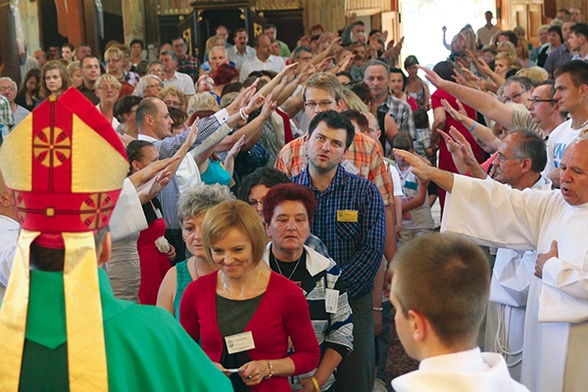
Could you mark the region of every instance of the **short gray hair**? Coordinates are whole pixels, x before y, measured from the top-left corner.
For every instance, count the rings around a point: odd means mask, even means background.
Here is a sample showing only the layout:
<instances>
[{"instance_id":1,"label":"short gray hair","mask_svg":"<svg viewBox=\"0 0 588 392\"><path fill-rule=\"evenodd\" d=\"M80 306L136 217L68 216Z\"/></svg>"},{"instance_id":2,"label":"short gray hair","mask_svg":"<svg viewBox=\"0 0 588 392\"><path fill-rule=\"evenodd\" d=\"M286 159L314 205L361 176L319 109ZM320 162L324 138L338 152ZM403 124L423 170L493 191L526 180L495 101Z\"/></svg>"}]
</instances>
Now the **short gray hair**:
<instances>
[{"instance_id":1,"label":"short gray hair","mask_svg":"<svg viewBox=\"0 0 588 392\"><path fill-rule=\"evenodd\" d=\"M213 95L208 92L200 92L202 93L197 93L193 95L190 99L188 103L188 107L187 112L189 116L198 111L205 110L214 110L217 105L217 101L214 95Z\"/></svg>"},{"instance_id":2,"label":"short gray hair","mask_svg":"<svg viewBox=\"0 0 588 392\"><path fill-rule=\"evenodd\" d=\"M17 83L11 78L6 76L4 77L0 77L0 81L7 81L11 82L15 91L18 90L18 86Z\"/></svg>"},{"instance_id":3,"label":"short gray hair","mask_svg":"<svg viewBox=\"0 0 588 392\"><path fill-rule=\"evenodd\" d=\"M144 93L147 86L149 82L149 79L155 79L159 82L157 83L162 83L162 81L157 75L151 74L147 74L142 77L139 80L132 95L138 96L140 97L144 97Z\"/></svg>"},{"instance_id":4,"label":"short gray hair","mask_svg":"<svg viewBox=\"0 0 588 392\"><path fill-rule=\"evenodd\" d=\"M192 217L202 215L202 216L211 208L222 202L236 200L235 196L231 193L228 187L218 184L207 185L203 183L198 183L182 193L178 201L178 218L181 222Z\"/></svg>"}]
</instances>

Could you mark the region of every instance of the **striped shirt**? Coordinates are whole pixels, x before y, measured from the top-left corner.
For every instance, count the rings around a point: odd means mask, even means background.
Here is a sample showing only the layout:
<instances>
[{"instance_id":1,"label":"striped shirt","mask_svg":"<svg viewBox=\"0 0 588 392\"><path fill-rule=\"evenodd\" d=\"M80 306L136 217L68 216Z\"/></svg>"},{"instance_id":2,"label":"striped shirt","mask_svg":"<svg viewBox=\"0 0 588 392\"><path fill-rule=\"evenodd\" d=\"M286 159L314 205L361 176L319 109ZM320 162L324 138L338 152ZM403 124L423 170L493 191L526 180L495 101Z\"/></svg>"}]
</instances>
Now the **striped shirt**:
<instances>
[{"instance_id":1,"label":"striped shirt","mask_svg":"<svg viewBox=\"0 0 588 392\"><path fill-rule=\"evenodd\" d=\"M352 313L344 283L340 278L341 272L337 264L332 259L326 258L305 245L306 259L306 273L302 279L301 286L309 306L311 322L323 355L327 348L331 348L344 357L353 350L353 332ZM339 295L336 313L326 313L326 289L337 290ZM271 242L266 249L263 259L275 272L279 273L270 262ZM326 390L334 383L335 378L332 373L321 389ZM300 375L299 378L309 378L312 374ZM297 377L292 382L297 383Z\"/></svg>"}]
</instances>

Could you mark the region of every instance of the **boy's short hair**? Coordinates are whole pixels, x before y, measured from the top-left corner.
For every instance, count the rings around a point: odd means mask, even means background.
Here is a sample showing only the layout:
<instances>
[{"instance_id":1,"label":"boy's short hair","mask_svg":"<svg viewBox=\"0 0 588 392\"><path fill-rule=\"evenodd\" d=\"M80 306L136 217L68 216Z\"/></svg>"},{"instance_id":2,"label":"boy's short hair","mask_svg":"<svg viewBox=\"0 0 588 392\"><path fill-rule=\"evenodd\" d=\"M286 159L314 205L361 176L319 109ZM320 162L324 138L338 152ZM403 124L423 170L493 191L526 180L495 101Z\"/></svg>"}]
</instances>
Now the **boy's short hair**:
<instances>
[{"instance_id":1,"label":"boy's short hair","mask_svg":"<svg viewBox=\"0 0 588 392\"><path fill-rule=\"evenodd\" d=\"M475 341L487 306L490 281L490 270L488 260L479 247L471 241L453 234L433 233L413 240L404 245L395 256L392 263L393 277L392 290L400 305L400 310L407 318L409 310L414 310L426 317L441 342L449 348L460 346L465 342Z\"/></svg>"}]
</instances>

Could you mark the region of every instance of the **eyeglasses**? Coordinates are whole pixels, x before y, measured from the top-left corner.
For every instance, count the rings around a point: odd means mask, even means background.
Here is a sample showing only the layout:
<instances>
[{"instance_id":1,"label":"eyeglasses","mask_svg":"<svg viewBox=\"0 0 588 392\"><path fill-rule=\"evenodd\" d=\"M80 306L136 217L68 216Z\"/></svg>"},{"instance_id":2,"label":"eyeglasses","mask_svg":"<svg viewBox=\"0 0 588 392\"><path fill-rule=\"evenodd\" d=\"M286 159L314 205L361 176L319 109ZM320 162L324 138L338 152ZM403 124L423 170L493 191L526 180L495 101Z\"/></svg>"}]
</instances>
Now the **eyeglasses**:
<instances>
[{"instance_id":1,"label":"eyeglasses","mask_svg":"<svg viewBox=\"0 0 588 392\"><path fill-rule=\"evenodd\" d=\"M518 161L522 159L515 157L508 157L503 154L500 152L498 152L496 156L498 162L503 163L508 160L513 160Z\"/></svg>"},{"instance_id":2,"label":"eyeglasses","mask_svg":"<svg viewBox=\"0 0 588 392\"><path fill-rule=\"evenodd\" d=\"M525 90L523 91L515 94L511 97L509 97L503 96L502 101L503 103L507 103L509 102L518 100L522 95L523 94L529 90Z\"/></svg>"},{"instance_id":3,"label":"eyeglasses","mask_svg":"<svg viewBox=\"0 0 588 392\"><path fill-rule=\"evenodd\" d=\"M304 103L305 107L306 107L310 109L314 109L318 106L322 109L328 109L330 105L334 104L336 102L334 101L323 101L323 102L316 103L318 102L306 102Z\"/></svg>"},{"instance_id":4,"label":"eyeglasses","mask_svg":"<svg viewBox=\"0 0 588 392\"><path fill-rule=\"evenodd\" d=\"M146 88L150 88L157 87L162 88L165 86L161 83L157 84L155 84L147 85Z\"/></svg>"},{"instance_id":5,"label":"eyeglasses","mask_svg":"<svg viewBox=\"0 0 588 392\"><path fill-rule=\"evenodd\" d=\"M529 98L527 99L529 103L533 103L536 104L542 102L556 103L559 102L555 99L547 99L533 98Z\"/></svg>"},{"instance_id":6,"label":"eyeglasses","mask_svg":"<svg viewBox=\"0 0 588 392\"><path fill-rule=\"evenodd\" d=\"M9 91L15 91L16 89L12 86L2 86L4 87L0 87L0 92Z\"/></svg>"},{"instance_id":7,"label":"eyeglasses","mask_svg":"<svg viewBox=\"0 0 588 392\"><path fill-rule=\"evenodd\" d=\"M159 75L163 75L164 73L164 71L157 71L153 70L155 71L150 71L149 74Z\"/></svg>"},{"instance_id":8,"label":"eyeglasses","mask_svg":"<svg viewBox=\"0 0 588 392\"><path fill-rule=\"evenodd\" d=\"M121 89L113 86L107 85L103 85L98 87L97 88L97 89L107 91L117 91Z\"/></svg>"},{"instance_id":9,"label":"eyeglasses","mask_svg":"<svg viewBox=\"0 0 588 392\"><path fill-rule=\"evenodd\" d=\"M122 60L118 59L111 59L113 58L105 60L106 63L116 62L120 62Z\"/></svg>"}]
</instances>

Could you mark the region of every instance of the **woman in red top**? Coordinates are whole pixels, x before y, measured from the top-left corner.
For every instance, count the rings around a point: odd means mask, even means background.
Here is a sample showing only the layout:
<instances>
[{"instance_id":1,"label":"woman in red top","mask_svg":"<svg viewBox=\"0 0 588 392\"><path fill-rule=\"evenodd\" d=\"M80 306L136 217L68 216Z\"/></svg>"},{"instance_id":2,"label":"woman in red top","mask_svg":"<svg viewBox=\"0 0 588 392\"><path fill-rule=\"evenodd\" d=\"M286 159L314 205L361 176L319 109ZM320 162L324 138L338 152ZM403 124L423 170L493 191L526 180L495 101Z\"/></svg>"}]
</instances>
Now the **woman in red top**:
<instances>
[{"instance_id":1,"label":"woman in red top","mask_svg":"<svg viewBox=\"0 0 588 392\"><path fill-rule=\"evenodd\" d=\"M308 306L302 290L295 284L284 277L271 271L262 260L266 238L264 226L258 214L251 206L241 201L232 201L219 204L208 211L202 223L202 239L207 258L218 266L219 271L201 277L189 285L183 295L180 308L180 322L195 341L200 341L202 348L216 365L230 377L235 391L291 391L287 377L308 372L316 368L319 362L320 354L318 343L311 324ZM295 353L288 355L289 337Z\"/></svg>"},{"instance_id":2,"label":"woman in red top","mask_svg":"<svg viewBox=\"0 0 588 392\"><path fill-rule=\"evenodd\" d=\"M476 159L479 163L483 162L486 158L485 152L477 143L468 129L460 122L448 115L443 106L441 100L446 100L455 110L459 110L456 98L445 91L441 89L437 89L431 96L431 102L433 110L434 118L431 137L431 144L437 144L439 149L438 168L455 173L459 173L454 163L451 155L445 143L439 143L440 136L436 131L437 127L447 133L453 125L468 141L472 147L473 152ZM433 69L441 77L446 80L452 80L455 67L450 61L444 61L437 64ZM468 106L464 105L468 117L475 120L476 118L476 111ZM438 194L441 207L442 209L444 205L445 193L444 189L440 189Z\"/></svg>"}]
</instances>

